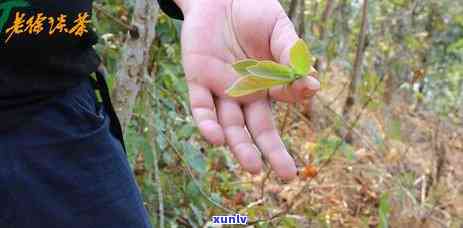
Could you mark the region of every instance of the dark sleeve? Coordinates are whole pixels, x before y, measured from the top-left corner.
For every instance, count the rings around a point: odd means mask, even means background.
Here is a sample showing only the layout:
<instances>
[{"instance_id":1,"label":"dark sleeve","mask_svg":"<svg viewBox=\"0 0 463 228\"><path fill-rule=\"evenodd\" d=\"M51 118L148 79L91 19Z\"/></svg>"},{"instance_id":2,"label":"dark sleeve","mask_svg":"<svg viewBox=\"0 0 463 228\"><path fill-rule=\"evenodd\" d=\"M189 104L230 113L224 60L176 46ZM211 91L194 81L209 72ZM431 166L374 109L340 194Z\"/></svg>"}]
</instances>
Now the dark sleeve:
<instances>
[{"instance_id":1,"label":"dark sleeve","mask_svg":"<svg viewBox=\"0 0 463 228\"><path fill-rule=\"evenodd\" d=\"M169 16L175 19L183 20L183 16L182 12L178 6L177 6L173 0L158 0L159 5L163 12L167 14Z\"/></svg>"}]
</instances>

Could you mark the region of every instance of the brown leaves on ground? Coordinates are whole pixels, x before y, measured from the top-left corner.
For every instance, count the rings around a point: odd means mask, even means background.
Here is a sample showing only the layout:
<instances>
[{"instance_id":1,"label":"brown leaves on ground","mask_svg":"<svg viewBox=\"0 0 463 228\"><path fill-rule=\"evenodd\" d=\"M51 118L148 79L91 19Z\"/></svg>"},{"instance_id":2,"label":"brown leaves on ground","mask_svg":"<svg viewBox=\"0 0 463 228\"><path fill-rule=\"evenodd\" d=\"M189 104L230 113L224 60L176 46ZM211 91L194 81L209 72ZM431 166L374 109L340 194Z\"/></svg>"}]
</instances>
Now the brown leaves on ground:
<instances>
[{"instance_id":1,"label":"brown leaves on ground","mask_svg":"<svg viewBox=\"0 0 463 228\"><path fill-rule=\"evenodd\" d=\"M463 224L463 161L463 129L450 123L443 122L432 113L420 113L405 104L394 105L386 117L382 109L365 111L353 132L354 137L353 152L350 159L342 148L338 150L325 167L320 148L326 148L320 145L322 139L335 139L339 137L333 112L340 113L342 101L345 97L344 89L346 82L342 79L332 78L320 96L326 101L333 101L328 104L315 103L310 119L301 114L305 108L300 106L293 106L289 109L284 105L275 107L280 126L284 125L284 135L291 153L299 166L299 178L291 183L280 183L273 174L267 179L264 174L254 177L240 172L237 176L243 176L242 180L252 182L254 191L245 192L248 202L241 213L252 215L250 220L261 219L265 220L280 212L280 216L270 222L277 227L286 217L296 220L297 227L324 227L328 224L332 227L377 227L380 222L379 211L381 195L387 192L389 196L389 227L449 227L456 224ZM393 118L400 123L400 139L389 136L387 130L391 122L387 118ZM237 195L233 201L241 202L241 195ZM292 206L292 210L286 211L288 206ZM261 192L264 189L263 199Z\"/></svg>"}]
</instances>

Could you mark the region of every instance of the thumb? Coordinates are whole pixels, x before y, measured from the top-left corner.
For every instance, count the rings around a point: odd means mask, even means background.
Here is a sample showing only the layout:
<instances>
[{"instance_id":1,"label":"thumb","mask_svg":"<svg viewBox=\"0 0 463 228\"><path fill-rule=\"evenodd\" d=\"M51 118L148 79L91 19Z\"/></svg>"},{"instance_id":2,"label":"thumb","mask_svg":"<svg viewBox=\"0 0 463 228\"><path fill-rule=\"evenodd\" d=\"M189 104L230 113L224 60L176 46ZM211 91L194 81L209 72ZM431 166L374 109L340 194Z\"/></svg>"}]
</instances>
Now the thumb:
<instances>
[{"instance_id":1,"label":"thumb","mask_svg":"<svg viewBox=\"0 0 463 228\"><path fill-rule=\"evenodd\" d=\"M270 43L271 51L274 59L282 64L289 65L290 61L290 51L294 44L300 39L296 32L294 25L285 13L282 13L280 17L278 18L272 33ZM286 87L278 87L271 90L270 93L271 97L277 100L285 102L299 102L314 95L320 88L320 82L315 77L311 76L310 77L299 79L292 86Z\"/></svg>"},{"instance_id":2,"label":"thumb","mask_svg":"<svg viewBox=\"0 0 463 228\"><path fill-rule=\"evenodd\" d=\"M270 44L272 54L274 59L280 63L287 65L290 63L290 50L293 45L300 39L297 33L293 24L286 14L282 13L275 24L273 31L271 35Z\"/></svg>"}]
</instances>

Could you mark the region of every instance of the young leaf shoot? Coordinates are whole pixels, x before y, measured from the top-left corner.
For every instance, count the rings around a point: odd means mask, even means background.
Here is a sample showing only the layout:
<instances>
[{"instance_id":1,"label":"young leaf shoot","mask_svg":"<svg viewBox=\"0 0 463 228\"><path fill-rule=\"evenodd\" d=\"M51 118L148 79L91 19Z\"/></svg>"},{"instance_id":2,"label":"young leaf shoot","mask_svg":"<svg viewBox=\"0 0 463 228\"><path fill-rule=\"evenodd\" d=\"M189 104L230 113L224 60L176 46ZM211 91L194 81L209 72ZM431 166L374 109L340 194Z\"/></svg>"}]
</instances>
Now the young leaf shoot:
<instances>
[{"instance_id":1,"label":"young leaf shoot","mask_svg":"<svg viewBox=\"0 0 463 228\"><path fill-rule=\"evenodd\" d=\"M233 64L233 69L237 72L240 77L226 92L230 97L238 97L269 89L275 86L283 85L287 85L298 79L307 76L311 71L314 71L312 67L313 61L309 48L302 39L297 41L290 51L290 66L283 65L275 62L266 60L261 61L250 59L241 60Z\"/></svg>"},{"instance_id":2,"label":"young leaf shoot","mask_svg":"<svg viewBox=\"0 0 463 228\"><path fill-rule=\"evenodd\" d=\"M300 40L296 42L296 44L291 48L290 53L290 64L291 66L298 75L300 75L304 76L308 74L313 64L313 61L309 48L303 40Z\"/></svg>"}]
</instances>

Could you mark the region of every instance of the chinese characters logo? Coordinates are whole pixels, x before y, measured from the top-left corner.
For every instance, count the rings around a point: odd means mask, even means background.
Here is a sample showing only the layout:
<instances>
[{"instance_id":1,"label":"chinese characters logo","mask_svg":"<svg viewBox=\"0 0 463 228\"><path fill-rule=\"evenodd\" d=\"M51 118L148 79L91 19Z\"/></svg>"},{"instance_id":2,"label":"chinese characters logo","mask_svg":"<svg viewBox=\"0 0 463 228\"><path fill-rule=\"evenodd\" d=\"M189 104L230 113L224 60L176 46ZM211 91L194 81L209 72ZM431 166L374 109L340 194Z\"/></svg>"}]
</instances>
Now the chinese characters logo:
<instances>
[{"instance_id":1,"label":"chinese characters logo","mask_svg":"<svg viewBox=\"0 0 463 228\"><path fill-rule=\"evenodd\" d=\"M28 15L25 13L18 10L14 15L14 19L11 25L6 25L11 13L14 8L20 8L29 7L29 3L24 0L8 0L5 2L0 1L0 10L1 14L0 21L0 34L5 29L6 38L4 43L8 43L14 36L25 35L37 35L41 33L48 33L48 35L52 36L57 33L66 33L77 37L81 37L86 33L88 33L88 26L91 21L90 16L87 12L81 12L74 18L68 18L68 15L62 14L56 17L46 15L42 12L39 12L34 15Z\"/></svg>"},{"instance_id":2,"label":"chinese characters logo","mask_svg":"<svg viewBox=\"0 0 463 228\"><path fill-rule=\"evenodd\" d=\"M0 0L0 10L1 14L0 21L0 33L2 32L4 27L10 16L11 12L14 8L28 7L29 5L29 3L23 0L5 0L7 1Z\"/></svg>"}]
</instances>

